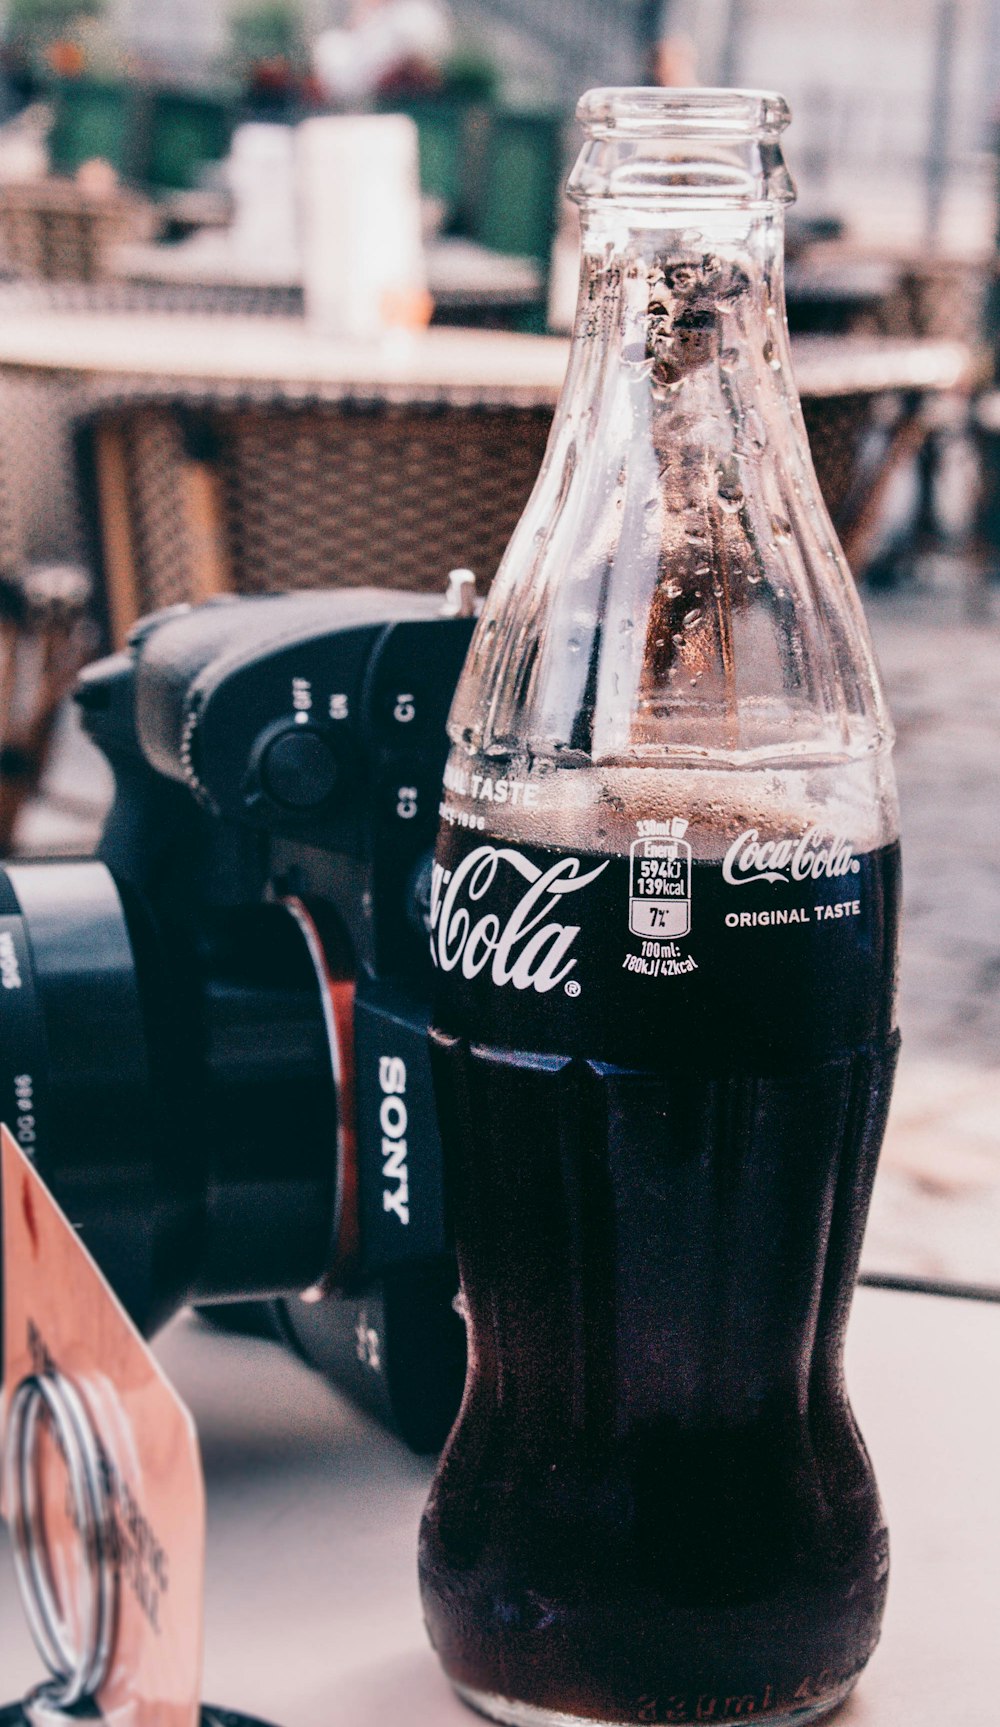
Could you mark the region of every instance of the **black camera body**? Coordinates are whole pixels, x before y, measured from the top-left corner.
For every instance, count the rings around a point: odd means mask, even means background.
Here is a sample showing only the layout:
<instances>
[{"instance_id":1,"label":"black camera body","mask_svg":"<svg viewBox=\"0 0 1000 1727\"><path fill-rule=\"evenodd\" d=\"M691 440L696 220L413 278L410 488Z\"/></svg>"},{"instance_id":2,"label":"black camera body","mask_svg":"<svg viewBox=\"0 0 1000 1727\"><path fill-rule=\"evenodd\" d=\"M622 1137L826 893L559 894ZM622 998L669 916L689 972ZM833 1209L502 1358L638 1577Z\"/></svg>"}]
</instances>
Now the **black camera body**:
<instances>
[{"instance_id":1,"label":"black camera body","mask_svg":"<svg viewBox=\"0 0 1000 1727\"><path fill-rule=\"evenodd\" d=\"M128 650L87 668L75 693L85 728L114 770L116 794L94 862L10 866L0 886L0 942L8 942L24 989L0 992L0 1015L7 1009L2 1109L140 1326L152 1331L183 1303L241 1302L240 1319L267 1325L396 1426L418 1451L440 1446L462 1395L465 1341L447 1235L441 1158L427 1046L430 972L426 915L450 702L474 626L430 596L357 590L227 599L158 613L135 628Z\"/></svg>"}]
</instances>

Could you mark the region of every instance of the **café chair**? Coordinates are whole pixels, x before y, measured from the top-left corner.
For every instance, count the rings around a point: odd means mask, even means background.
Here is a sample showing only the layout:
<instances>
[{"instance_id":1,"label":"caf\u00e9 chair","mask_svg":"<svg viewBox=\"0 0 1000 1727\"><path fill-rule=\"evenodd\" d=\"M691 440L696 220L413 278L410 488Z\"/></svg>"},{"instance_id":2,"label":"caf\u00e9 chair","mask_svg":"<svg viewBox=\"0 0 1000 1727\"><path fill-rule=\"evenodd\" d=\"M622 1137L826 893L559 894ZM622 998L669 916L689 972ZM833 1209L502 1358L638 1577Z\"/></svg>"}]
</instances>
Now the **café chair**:
<instances>
[{"instance_id":1,"label":"caf\u00e9 chair","mask_svg":"<svg viewBox=\"0 0 1000 1727\"><path fill-rule=\"evenodd\" d=\"M10 855L17 819L27 801L37 793L47 759L58 712L84 663L97 651L98 637L89 613L92 585L84 570L71 565L47 565L17 573L0 572L0 858Z\"/></svg>"},{"instance_id":2,"label":"caf\u00e9 chair","mask_svg":"<svg viewBox=\"0 0 1000 1727\"><path fill-rule=\"evenodd\" d=\"M91 190L74 179L51 176L35 181L0 183L0 251L6 271L12 275L33 280L95 282L106 276L110 253L117 244L149 235L153 220L151 206L131 192L117 185Z\"/></svg>"}]
</instances>

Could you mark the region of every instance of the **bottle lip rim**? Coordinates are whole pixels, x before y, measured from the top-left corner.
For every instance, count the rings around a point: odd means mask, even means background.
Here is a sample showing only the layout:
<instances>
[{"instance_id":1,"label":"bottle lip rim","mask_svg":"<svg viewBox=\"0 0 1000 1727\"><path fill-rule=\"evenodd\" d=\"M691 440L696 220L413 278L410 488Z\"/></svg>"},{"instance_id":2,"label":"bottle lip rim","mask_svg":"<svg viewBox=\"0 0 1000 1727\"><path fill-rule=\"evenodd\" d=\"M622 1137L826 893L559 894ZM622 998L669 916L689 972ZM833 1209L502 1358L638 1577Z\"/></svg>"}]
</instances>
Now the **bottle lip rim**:
<instances>
[{"instance_id":1,"label":"bottle lip rim","mask_svg":"<svg viewBox=\"0 0 1000 1727\"><path fill-rule=\"evenodd\" d=\"M777 137L788 125L792 116L788 103L780 93L766 90L722 87L606 86L590 89L580 98L575 115L591 136L632 138L683 137L702 139L731 139L741 137Z\"/></svg>"}]
</instances>

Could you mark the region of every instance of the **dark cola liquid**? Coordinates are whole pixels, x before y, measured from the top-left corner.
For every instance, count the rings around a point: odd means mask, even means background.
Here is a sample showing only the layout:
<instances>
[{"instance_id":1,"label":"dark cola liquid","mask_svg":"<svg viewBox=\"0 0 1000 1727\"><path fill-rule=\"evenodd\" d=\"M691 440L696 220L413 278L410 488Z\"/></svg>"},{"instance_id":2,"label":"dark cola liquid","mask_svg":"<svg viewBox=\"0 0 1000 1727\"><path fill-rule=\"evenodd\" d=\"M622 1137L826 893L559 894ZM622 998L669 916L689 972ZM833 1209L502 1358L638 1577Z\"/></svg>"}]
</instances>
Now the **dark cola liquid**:
<instances>
[{"instance_id":1,"label":"dark cola liquid","mask_svg":"<svg viewBox=\"0 0 1000 1727\"><path fill-rule=\"evenodd\" d=\"M438 990L434 1055L453 1220L470 1323L470 1372L463 1410L442 1461L420 1543L423 1598L431 1637L452 1681L503 1718L507 1699L539 1712L605 1722L658 1723L810 1718L847 1690L877 1641L887 1583L887 1538L873 1475L841 1379L843 1341L897 1049L893 1012L898 886L896 847L848 860L805 880L724 879L722 866L680 857L687 908L663 914L683 935L649 937L633 859L577 858L538 892L560 855L452 833L443 837L435 899Z\"/></svg>"}]
</instances>

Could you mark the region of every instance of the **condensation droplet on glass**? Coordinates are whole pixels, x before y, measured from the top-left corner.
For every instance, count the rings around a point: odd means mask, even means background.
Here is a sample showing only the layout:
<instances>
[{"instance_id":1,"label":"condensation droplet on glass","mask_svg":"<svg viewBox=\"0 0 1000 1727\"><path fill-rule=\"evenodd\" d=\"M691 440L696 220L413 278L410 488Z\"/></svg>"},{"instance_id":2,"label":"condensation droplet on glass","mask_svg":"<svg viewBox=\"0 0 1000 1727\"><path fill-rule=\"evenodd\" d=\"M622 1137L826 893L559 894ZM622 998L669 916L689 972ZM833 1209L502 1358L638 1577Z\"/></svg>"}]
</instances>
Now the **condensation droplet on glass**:
<instances>
[{"instance_id":1,"label":"condensation droplet on glass","mask_svg":"<svg viewBox=\"0 0 1000 1727\"><path fill-rule=\"evenodd\" d=\"M692 688L696 686L702 674L698 673L690 677L689 683Z\"/></svg>"},{"instance_id":2,"label":"condensation droplet on glass","mask_svg":"<svg viewBox=\"0 0 1000 1727\"><path fill-rule=\"evenodd\" d=\"M567 645L569 653L574 654L579 653L582 645L579 638L571 637Z\"/></svg>"},{"instance_id":3,"label":"condensation droplet on glass","mask_svg":"<svg viewBox=\"0 0 1000 1727\"><path fill-rule=\"evenodd\" d=\"M762 355L766 365L775 371L780 370L781 363L780 356L777 346L769 337L763 344Z\"/></svg>"},{"instance_id":4,"label":"condensation droplet on glass","mask_svg":"<svg viewBox=\"0 0 1000 1727\"><path fill-rule=\"evenodd\" d=\"M619 624L619 632L622 634L630 633L634 628L634 621L630 618L622 618Z\"/></svg>"},{"instance_id":5,"label":"condensation droplet on glass","mask_svg":"<svg viewBox=\"0 0 1000 1727\"><path fill-rule=\"evenodd\" d=\"M696 607L685 613L682 621L683 629L692 629L701 621L703 614L701 608Z\"/></svg>"},{"instance_id":6,"label":"condensation droplet on glass","mask_svg":"<svg viewBox=\"0 0 1000 1727\"><path fill-rule=\"evenodd\" d=\"M775 540L780 542L791 540L791 525L785 517L776 514L771 517L771 524Z\"/></svg>"},{"instance_id":7,"label":"condensation droplet on glass","mask_svg":"<svg viewBox=\"0 0 1000 1727\"><path fill-rule=\"evenodd\" d=\"M753 444L760 449L766 448L767 440L767 433L763 420L757 411L751 408L745 413L744 424L747 435Z\"/></svg>"},{"instance_id":8,"label":"condensation droplet on glass","mask_svg":"<svg viewBox=\"0 0 1000 1727\"><path fill-rule=\"evenodd\" d=\"M663 596L668 600L673 600L679 598L682 592L682 588L678 582L672 578L664 582L662 590Z\"/></svg>"},{"instance_id":9,"label":"condensation droplet on glass","mask_svg":"<svg viewBox=\"0 0 1000 1727\"><path fill-rule=\"evenodd\" d=\"M713 596L717 599L723 597L724 591L723 587L720 583L716 582L712 584L712 590Z\"/></svg>"},{"instance_id":10,"label":"condensation droplet on glass","mask_svg":"<svg viewBox=\"0 0 1000 1727\"><path fill-rule=\"evenodd\" d=\"M674 646L678 648L682 648L686 645L684 636L680 633L674 633L671 639Z\"/></svg>"},{"instance_id":11,"label":"condensation droplet on glass","mask_svg":"<svg viewBox=\"0 0 1000 1727\"><path fill-rule=\"evenodd\" d=\"M716 489L720 507L728 513L734 513L740 509L744 502L744 493L736 461L730 457L719 463L717 472Z\"/></svg>"},{"instance_id":12,"label":"condensation droplet on glass","mask_svg":"<svg viewBox=\"0 0 1000 1727\"><path fill-rule=\"evenodd\" d=\"M754 585L759 584L762 579L762 572L755 569L748 569L746 572L746 579L749 584Z\"/></svg>"}]
</instances>

